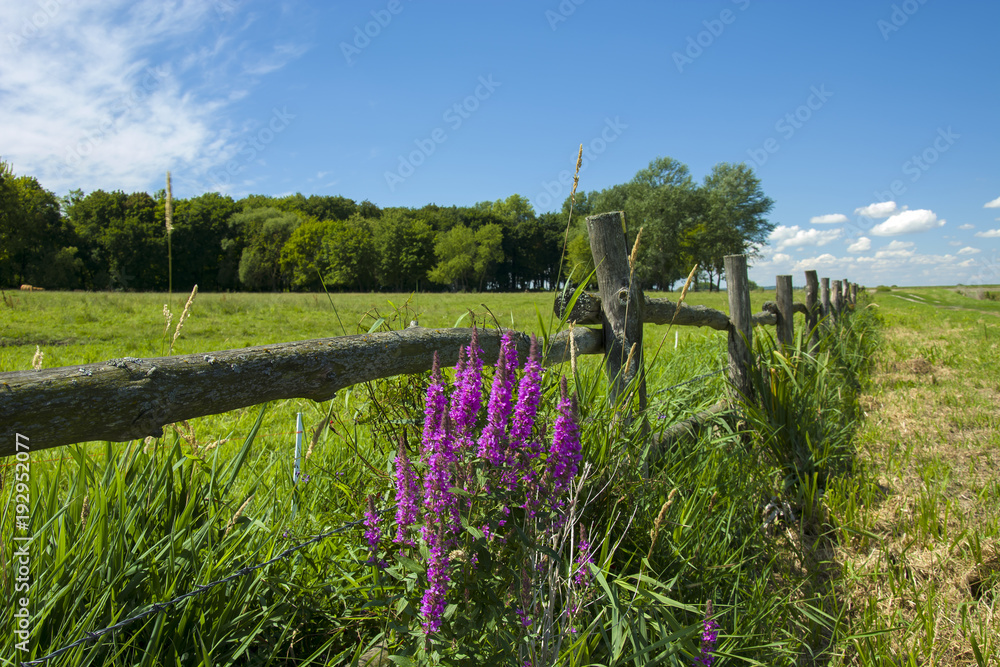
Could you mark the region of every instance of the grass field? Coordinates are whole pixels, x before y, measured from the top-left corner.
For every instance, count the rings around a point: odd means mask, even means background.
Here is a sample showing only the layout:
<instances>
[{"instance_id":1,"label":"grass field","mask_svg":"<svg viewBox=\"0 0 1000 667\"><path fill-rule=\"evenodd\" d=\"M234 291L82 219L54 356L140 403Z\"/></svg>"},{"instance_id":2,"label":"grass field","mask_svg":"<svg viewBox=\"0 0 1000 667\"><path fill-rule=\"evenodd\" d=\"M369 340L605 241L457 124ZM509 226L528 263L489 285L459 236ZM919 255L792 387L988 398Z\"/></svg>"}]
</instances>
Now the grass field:
<instances>
[{"instance_id":1,"label":"grass field","mask_svg":"<svg viewBox=\"0 0 1000 667\"><path fill-rule=\"evenodd\" d=\"M862 327L846 331L816 363L773 361L768 391L780 396L775 377L788 369L789 385L819 377L824 394L800 405L817 421L838 425L812 431L843 450L835 467L809 449L817 476L790 479L777 428L746 451L743 436L722 420L693 442L681 442L641 477L644 434L616 431L608 410L597 356L579 369L585 458L608 483L584 517L604 547L595 560L601 583L574 637L559 652L560 664L691 664L697 654L704 602L713 599L721 628L716 665L735 664L1000 664L1000 399L1000 304L941 287L874 293L875 308L887 325L882 333ZM426 376L359 385L323 405L293 399L171 426L163 439L142 443L78 446L33 453L31 525L38 544L32 563L36 606L32 658L143 609L275 555L321 532L359 518L368 494L388 503L395 433L402 429L418 441ZM62 656L49 664L348 664L382 644L422 664L477 664L476 656L501 655L498 636L517 645L525 637L482 618L470 629L453 620L451 647L426 655L406 645L406 578L391 581L370 565L363 536L349 533L321 541L253 576L244 577ZM302 295L198 294L173 351L182 354L367 331L376 323L398 329L416 318L424 327L498 323L531 332L550 327L551 295ZM185 296L173 295L171 331L164 336L163 294L7 293L0 322L0 371L30 369L38 345L46 367L166 354ZM647 326L645 336L654 433L723 396L721 375L664 392L672 384L723 367L726 337L715 331ZM324 424L304 466L309 482L291 484L294 413L303 411L307 428ZM3 587L11 600L12 495L4 494ZM725 294L690 293L686 302L726 309ZM850 355L870 355L869 334L881 340L871 365ZM777 507L780 518L761 531L761 513ZM754 311L774 293L753 293ZM555 390L555 376L546 374L544 397ZM13 489L10 466L4 468L4 489ZM196 623L202 617L218 620L209 629Z\"/></svg>"}]
</instances>

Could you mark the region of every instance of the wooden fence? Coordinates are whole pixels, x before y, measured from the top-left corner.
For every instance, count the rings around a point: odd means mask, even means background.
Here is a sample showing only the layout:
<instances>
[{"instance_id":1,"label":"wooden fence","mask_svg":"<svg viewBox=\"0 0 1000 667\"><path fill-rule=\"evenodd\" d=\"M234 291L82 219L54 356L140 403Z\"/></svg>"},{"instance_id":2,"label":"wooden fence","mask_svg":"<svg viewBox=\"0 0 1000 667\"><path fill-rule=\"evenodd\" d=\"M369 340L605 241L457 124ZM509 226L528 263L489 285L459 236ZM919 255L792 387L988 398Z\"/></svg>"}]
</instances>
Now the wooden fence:
<instances>
[{"instance_id":1,"label":"wooden fence","mask_svg":"<svg viewBox=\"0 0 1000 667\"><path fill-rule=\"evenodd\" d=\"M443 366L455 365L460 347L468 344L472 331L467 328L435 329L413 326L404 330L294 342L199 354L142 359L127 357L94 364L30 371L0 373L0 457L14 455L16 434L29 437L32 451L88 441L125 441L162 435L164 425L281 399L304 398L320 401L331 399L338 390L366 381L430 370L435 350ZM753 326L774 325L782 345L793 341L793 313L802 312L811 330L822 317L834 324L857 299L857 284L824 278L819 282L815 271L806 271L806 304L792 302L792 276L778 276L776 302L765 304L763 312L751 313L746 256L736 255L724 258L730 313L644 296L631 266L620 212L612 212L586 218L600 293L582 294L568 314L564 296L557 296L554 311L579 325L600 325L600 329L577 325L550 337L543 362L547 365L569 362L573 345L576 354L603 354L611 401L633 386L638 392L640 410L645 408L646 394L642 355L643 323L701 326L728 332L729 380L733 392L750 393L749 372ZM501 331L481 330L479 336L486 364L497 360ZM513 332L521 362L527 357L530 341L527 333Z\"/></svg>"}]
</instances>

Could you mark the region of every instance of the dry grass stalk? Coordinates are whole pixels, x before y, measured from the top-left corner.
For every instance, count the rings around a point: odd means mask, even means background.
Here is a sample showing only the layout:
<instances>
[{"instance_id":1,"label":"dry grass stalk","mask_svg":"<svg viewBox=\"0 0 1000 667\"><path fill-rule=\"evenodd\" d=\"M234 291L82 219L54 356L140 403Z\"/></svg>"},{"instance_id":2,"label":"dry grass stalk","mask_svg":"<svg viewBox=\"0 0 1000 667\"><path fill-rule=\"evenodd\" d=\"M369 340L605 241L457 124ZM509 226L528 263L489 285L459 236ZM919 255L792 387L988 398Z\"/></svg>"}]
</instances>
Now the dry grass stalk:
<instances>
[{"instance_id":1,"label":"dry grass stalk","mask_svg":"<svg viewBox=\"0 0 1000 667\"><path fill-rule=\"evenodd\" d=\"M675 487L669 495L668 498L661 507L656 519L655 519L653 528L650 530L651 544L647 555L647 559L651 558L654 549L656 545L663 521L667 512L672 504L678 492Z\"/></svg>"},{"instance_id":2,"label":"dry grass stalk","mask_svg":"<svg viewBox=\"0 0 1000 667\"><path fill-rule=\"evenodd\" d=\"M238 509L228 523L224 532L223 539L229 534L236 522L250 503L254 497L254 495L250 495L247 499Z\"/></svg>"},{"instance_id":3,"label":"dry grass stalk","mask_svg":"<svg viewBox=\"0 0 1000 667\"><path fill-rule=\"evenodd\" d=\"M574 337L573 338L575 321L571 321L569 325L570 347L570 353L571 371L574 377L577 375L577 350Z\"/></svg>"},{"instance_id":4,"label":"dry grass stalk","mask_svg":"<svg viewBox=\"0 0 1000 667\"><path fill-rule=\"evenodd\" d=\"M84 497L80 518L81 528L85 528L87 520L89 516L90 511L89 494Z\"/></svg>"},{"instance_id":5,"label":"dry grass stalk","mask_svg":"<svg viewBox=\"0 0 1000 667\"><path fill-rule=\"evenodd\" d=\"M167 171L166 178L166 193L165 216L165 221L166 231L169 236L172 232L173 228L172 223L172 193L171 176L169 171Z\"/></svg>"},{"instance_id":6,"label":"dry grass stalk","mask_svg":"<svg viewBox=\"0 0 1000 667\"><path fill-rule=\"evenodd\" d=\"M630 371L637 348L637 343L633 343L629 351L624 368L623 372L627 375Z\"/></svg>"},{"instance_id":7,"label":"dry grass stalk","mask_svg":"<svg viewBox=\"0 0 1000 667\"><path fill-rule=\"evenodd\" d=\"M191 305L198 291L198 286L195 285L187 301L177 324L168 353L172 353L174 345L181 332L184 323L190 314Z\"/></svg>"},{"instance_id":8,"label":"dry grass stalk","mask_svg":"<svg viewBox=\"0 0 1000 667\"><path fill-rule=\"evenodd\" d=\"M696 273L699 265L695 264L686 280L676 305L674 314L671 320L670 326L672 326L683 303Z\"/></svg>"},{"instance_id":9,"label":"dry grass stalk","mask_svg":"<svg viewBox=\"0 0 1000 667\"><path fill-rule=\"evenodd\" d=\"M163 316L165 320L165 328L163 334L164 339L168 335L170 326L172 321L172 314L169 308L168 304L164 304L163 309Z\"/></svg>"},{"instance_id":10,"label":"dry grass stalk","mask_svg":"<svg viewBox=\"0 0 1000 667\"><path fill-rule=\"evenodd\" d=\"M36 351L33 357L31 364L34 370L41 370L43 362L44 354L40 349L40 346L36 345Z\"/></svg>"},{"instance_id":11,"label":"dry grass stalk","mask_svg":"<svg viewBox=\"0 0 1000 667\"><path fill-rule=\"evenodd\" d=\"M573 181L573 184L571 192L571 205L575 205L575 193L577 189L579 178L579 174L582 163L582 150L583 146L581 142L579 149Z\"/></svg>"}]
</instances>

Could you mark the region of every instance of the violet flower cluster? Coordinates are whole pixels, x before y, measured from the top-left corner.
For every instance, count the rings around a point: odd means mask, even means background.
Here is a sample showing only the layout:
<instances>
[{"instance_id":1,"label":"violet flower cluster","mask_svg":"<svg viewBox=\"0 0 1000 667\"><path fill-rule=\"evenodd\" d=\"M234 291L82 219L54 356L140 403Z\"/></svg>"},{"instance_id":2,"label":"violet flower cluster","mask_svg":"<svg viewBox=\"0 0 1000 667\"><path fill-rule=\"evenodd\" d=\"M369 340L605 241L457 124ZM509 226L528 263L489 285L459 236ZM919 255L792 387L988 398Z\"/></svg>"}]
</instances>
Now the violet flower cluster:
<instances>
[{"instance_id":1,"label":"violet flower cluster","mask_svg":"<svg viewBox=\"0 0 1000 667\"><path fill-rule=\"evenodd\" d=\"M710 667L714 661L715 655L715 649L718 636L719 625L711 618L713 614L712 603L709 599L706 604L706 610L701 641L701 653L693 664L697 666Z\"/></svg>"},{"instance_id":2,"label":"violet flower cluster","mask_svg":"<svg viewBox=\"0 0 1000 667\"><path fill-rule=\"evenodd\" d=\"M440 630L450 583L450 557L463 535L461 511L472 507L471 497L462 503L452 490L457 487L479 498L483 493L502 500L497 510L500 520L482 528L492 538L502 531L512 508L504 498L525 497L523 506L531 517L543 498L553 509L570 486L581 461L579 428L576 422L576 402L567 396L566 383L562 382L552 441L544 456L535 425L541 394L541 367L537 340L532 337L530 354L514 396L518 365L516 349L510 333L503 334L491 389L484 411L481 349L475 328L470 345L461 349L450 396L443 379L436 353L425 401L425 415L418 466L414 466L401 439L395 460L396 531L393 541L399 548L416 547L413 530L419 529L420 539L428 549L427 582L420 603L423 630L428 634ZM589 545L583 542L582 562L589 561ZM476 469L486 483L478 488Z\"/></svg>"}]
</instances>

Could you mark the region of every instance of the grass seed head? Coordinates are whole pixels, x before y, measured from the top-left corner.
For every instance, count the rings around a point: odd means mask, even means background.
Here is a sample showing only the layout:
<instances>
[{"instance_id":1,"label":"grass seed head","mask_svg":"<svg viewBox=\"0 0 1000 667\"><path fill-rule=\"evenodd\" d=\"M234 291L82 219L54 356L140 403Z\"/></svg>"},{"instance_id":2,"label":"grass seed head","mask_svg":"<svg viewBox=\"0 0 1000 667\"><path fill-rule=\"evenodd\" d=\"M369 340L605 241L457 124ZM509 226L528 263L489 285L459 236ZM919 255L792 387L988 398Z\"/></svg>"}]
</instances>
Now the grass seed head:
<instances>
[{"instance_id":1,"label":"grass seed head","mask_svg":"<svg viewBox=\"0 0 1000 667\"><path fill-rule=\"evenodd\" d=\"M40 349L40 346L36 345L36 351L34 355L31 363L34 370L41 370L43 362L44 354Z\"/></svg>"}]
</instances>

